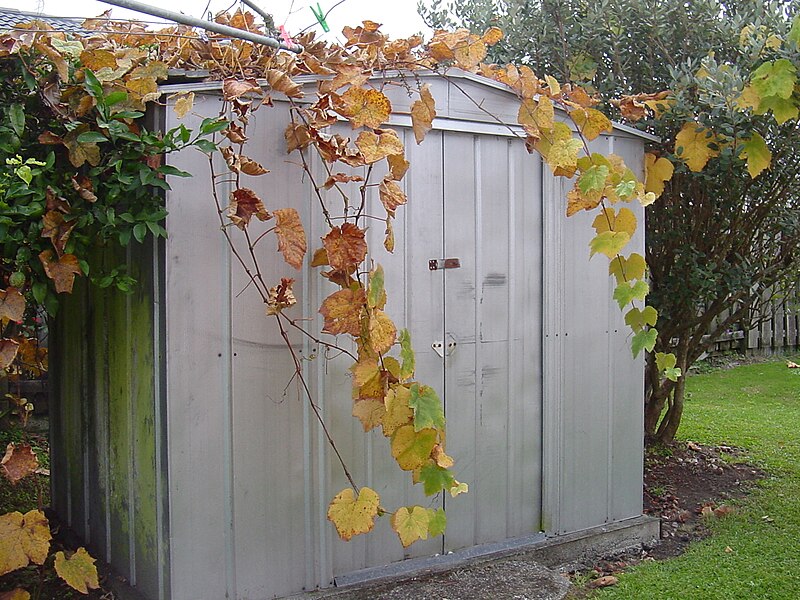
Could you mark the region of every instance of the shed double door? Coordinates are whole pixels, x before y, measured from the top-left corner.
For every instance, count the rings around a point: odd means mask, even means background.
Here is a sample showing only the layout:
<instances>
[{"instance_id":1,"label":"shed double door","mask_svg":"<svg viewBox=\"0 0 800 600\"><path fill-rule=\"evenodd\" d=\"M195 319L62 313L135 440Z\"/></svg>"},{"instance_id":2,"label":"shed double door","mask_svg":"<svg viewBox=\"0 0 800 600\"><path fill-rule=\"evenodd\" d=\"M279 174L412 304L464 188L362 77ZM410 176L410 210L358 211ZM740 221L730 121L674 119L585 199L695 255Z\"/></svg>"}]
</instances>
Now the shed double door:
<instances>
[{"instance_id":1,"label":"shed double door","mask_svg":"<svg viewBox=\"0 0 800 600\"><path fill-rule=\"evenodd\" d=\"M440 501L449 521L442 548L443 552L535 533L541 529L541 364L542 265L541 162L528 154L519 140L510 137L444 131L413 150L426 156L411 156L412 165L427 165L415 176L410 172L406 261L412 292L408 297L409 323L417 353L418 379L436 386L442 397L447 421L447 453L454 457L456 478L469 484L469 492L454 499L445 493ZM421 197L420 187L441 189L439 197Z\"/></svg>"}]
</instances>

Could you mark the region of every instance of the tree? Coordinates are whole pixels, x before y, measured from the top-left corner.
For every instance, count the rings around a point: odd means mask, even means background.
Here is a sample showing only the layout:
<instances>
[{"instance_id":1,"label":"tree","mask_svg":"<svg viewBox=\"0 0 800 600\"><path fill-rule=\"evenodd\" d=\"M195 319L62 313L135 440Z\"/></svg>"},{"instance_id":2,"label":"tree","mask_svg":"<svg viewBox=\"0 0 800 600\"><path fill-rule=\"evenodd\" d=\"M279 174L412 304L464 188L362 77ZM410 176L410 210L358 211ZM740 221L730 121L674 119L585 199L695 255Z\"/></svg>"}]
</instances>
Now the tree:
<instances>
[{"instance_id":1,"label":"tree","mask_svg":"<svg viewBox=\"0 0 800 600\"><path fill-rule=\"evenodd\" d=\"M662 195L648 210L646 226L651 292L647 301L659 311L657 345L647 359L645 401L645 432L664 443L674 439L684 408L684 380L676 369L683 373L731 326L742 322L746 328L760 312L760 304L780 294L784 283L796 280L800 259L796 250L800 235L797 207L800 202L800 133L797 128L797 24L790 34L794 8L789 1L749 1L607 0L595 3L578 0L453 1L444 6L437 0L427 6L420 4L420 12L430 25L464 26L478 31L493 24L507 32L504 40L492 49L491 60L516 60L581 85L621 111L617 115L662 138L648 159L648 189ZM767 80L782 90L769 101L748 99ZM664 98L652 95L664 89L672 92ZM675 363L663 354L674 351Z\"/></svg>"}]
</instances>

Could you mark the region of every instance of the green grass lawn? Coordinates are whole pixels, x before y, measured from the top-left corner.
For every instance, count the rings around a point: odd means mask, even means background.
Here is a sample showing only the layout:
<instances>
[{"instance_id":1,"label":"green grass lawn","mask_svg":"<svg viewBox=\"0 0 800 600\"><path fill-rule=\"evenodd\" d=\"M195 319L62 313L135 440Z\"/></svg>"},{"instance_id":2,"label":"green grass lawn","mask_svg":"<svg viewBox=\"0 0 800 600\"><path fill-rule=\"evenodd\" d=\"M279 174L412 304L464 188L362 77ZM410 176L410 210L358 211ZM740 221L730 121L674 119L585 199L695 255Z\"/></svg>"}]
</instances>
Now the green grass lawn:
<instances>
[{"instance_id":1,"label":"green grass lawn","mask_svg":"<svg viewBox=\"0 0 800 600\"><path fill-rule=\"evenodd\" d=\"M622 575L618 585L598 593L599 598L728 600L766 598L781 600L800 599L800 369L788 369L785 361L743 366L701 375L690 375L686 386L690 393L678 438L709 444L725 444L746 448L749 460L766 469L771 476L739 504L737 512L725 518L712 520L713 536L690 546L685 555L663 562L646 562Z\"/></svg>"}]
</instances>

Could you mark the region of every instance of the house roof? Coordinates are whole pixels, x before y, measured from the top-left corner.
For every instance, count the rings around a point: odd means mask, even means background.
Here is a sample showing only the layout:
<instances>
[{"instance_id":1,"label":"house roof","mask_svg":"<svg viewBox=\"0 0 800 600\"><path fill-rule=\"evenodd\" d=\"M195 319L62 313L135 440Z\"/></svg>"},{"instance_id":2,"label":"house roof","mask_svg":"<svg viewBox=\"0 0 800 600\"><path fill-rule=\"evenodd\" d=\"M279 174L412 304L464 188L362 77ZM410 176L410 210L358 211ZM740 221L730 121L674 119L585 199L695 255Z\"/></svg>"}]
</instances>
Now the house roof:
<instances>
[{"instance_id":1,"label":"house roof","mask_svg":"<svg viewBox=\"0 0 800 600\"><path fill-rule=\"evenodd\" d=\"M55 29L67 32L71 32L80 33L85 31L82 27L82 18L59 17L30 12L9 8L0 7L0 32L12 29L18 24L25 23L35 20L43 21L51 25Z\"/></svg>"}]
</instances>

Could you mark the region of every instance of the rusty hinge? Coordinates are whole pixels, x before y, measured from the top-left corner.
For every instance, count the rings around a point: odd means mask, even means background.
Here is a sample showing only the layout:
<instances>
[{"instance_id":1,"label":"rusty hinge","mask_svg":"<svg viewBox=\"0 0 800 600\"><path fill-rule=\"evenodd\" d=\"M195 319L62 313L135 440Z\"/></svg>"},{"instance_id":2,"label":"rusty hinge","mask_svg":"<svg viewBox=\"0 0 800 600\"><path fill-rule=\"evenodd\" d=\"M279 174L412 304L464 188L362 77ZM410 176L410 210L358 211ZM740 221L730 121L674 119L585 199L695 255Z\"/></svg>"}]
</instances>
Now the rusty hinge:
<instances>
[{"instance_id":1,"label":"rusty hinge","mask_svg":"<svg viewBox=\"0 0 800 600\"><path fill-rule=\"evenodd\" d=\"M447 258L445 259L433 259L429 260L429 270L433 271L441 269L451 269L460 268L460 258Z\"/></svg>"}]
</instances>

